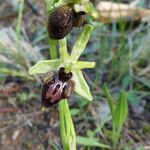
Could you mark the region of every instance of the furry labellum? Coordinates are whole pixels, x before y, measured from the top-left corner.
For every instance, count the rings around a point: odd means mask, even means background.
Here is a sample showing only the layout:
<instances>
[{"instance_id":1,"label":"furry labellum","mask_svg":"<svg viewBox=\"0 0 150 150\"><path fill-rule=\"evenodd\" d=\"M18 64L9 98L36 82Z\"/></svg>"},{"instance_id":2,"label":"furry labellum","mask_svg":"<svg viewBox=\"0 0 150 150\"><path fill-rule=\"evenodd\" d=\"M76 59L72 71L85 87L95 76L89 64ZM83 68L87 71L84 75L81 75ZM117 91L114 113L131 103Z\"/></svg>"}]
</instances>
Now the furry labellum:
<instances>
[{"instance_id":1,"label":"furry labellum","mask_svg":"<svg viewBox=\"0 0 150 150\"><path fill-rule=\"evenodd\" d=\"M41 104L42 106L48 108L46 107L50 107L54 105L60 101L60 100L64 98L68 98L73 94L75 85L74 81L71 80L72 76L73 76L71 72L67 73L65 73L65 68L60 68L58 72L59 73L56 73L53 77L49 78L44 82L42 91L41 100Z\"/></svg>"},{"instance_id":2,"label":"furry labellum","mask_svg":"<svg viewBox=\"0 0 150 150\"><path fill-rule=\"evenodd\" d=\"M48 19L48 27L49 37L52 39L56 39L56 40L64 38L73 28L74 27L78 27L82 26L83 23L85 18L84 15L85 17L85 12L81 11L82 12L75 12L75 11L72 6L68 5L65 5L55 9L51 14Z\"/></svg>"}]
</instances>

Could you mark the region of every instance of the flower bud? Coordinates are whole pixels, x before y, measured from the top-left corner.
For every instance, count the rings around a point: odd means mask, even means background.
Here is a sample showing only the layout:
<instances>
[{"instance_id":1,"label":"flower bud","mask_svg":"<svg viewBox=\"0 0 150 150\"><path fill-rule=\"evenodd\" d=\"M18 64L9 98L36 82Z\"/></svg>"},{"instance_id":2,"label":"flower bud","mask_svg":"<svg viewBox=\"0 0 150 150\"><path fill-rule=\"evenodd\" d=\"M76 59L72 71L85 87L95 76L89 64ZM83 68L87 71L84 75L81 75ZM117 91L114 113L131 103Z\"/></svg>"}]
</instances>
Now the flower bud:
<instances>
[{"instance_id":1,"label":"flower bud","mask_svg":"<svg viewBox=\"0 0 150 150\"><path fill-rule=\"evenodd\" d=\"M71 5L65 5L55 9L51 14L48 19L48 27L49 37L52 39L57 39L55 40L61 39L68 35L68 34L73 28L74 27L81 27L83 23L85 18L83 16L86 14L83 12L78 12L77 14Z\"/></svg>"}]
</instances>

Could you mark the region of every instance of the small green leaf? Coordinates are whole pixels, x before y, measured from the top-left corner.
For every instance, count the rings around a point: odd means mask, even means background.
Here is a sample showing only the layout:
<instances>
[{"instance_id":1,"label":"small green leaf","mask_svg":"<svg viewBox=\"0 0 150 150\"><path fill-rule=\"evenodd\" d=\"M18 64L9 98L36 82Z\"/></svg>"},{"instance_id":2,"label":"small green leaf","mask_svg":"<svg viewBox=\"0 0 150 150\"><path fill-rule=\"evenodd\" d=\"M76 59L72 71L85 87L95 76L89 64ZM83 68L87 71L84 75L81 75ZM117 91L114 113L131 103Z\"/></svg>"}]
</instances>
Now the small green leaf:
<instances>
[{"instance_id":1,"label":"small green leaf","mask_svg":"<svg viewBox=\"0 0 150 150\"><path fill-rule=\"evenodd\" d=\"M75 82L75 92L79 95L85 98L86 99L90 100L91 102L93 99L93 98L90 92L90 91L89 87L84 78L81 70L79 70L74 72L73 73L73 79Z\"/></svg>"},{"instance_id":2,"label":"small green leaf","mask_svg":"<svg viewBox=\"0 0 150 150\"><path fill-rule=\"evenodd\" d=\"M57 60L45 60L37 62L37 64L36 64L29 69L29 73L30 75L42 73L45 73L51 70L58 70L58 69L62 63L60 59L55 59Z\"/></svg>"},{"instance_id":3,"label":"small green leaf","mask_svg":"<svg viewBox=\"0 0 150 150\"><path fill-rule=\"evenodd\" d=\"M79 109L73 108L75 109L71 109L70 112L71 116L79 115L81 112L81 110Z\"/></svg>"},{"instance_id":4,"label":"small green leaf","mask_svg":"<svg viewBox=\"0 0 150 150\"><path fill-rule=\"evenodd\" d=\"M78 70L88 68L94 68L95 66L95 62L79 61L77 61L73 66L72 70Z\"/></svg>"},{"instance_id":5,"label":"small green leaf","mask_svg":"<svg viewBox=\"0 0 150 150\"><path fill-rule=\"evenodd\" d=\"M71 61L77 61L81 54L84 50L89 39L92 31L93 31L93 26L89 25L85 25L83 28L82 32L81 33L77 39L73 47L70 58Z\"/></svg>"},{"instance_id":6,"label":"small green leaf","mask_svg":"<svg viewBox=\"0 0 150 150\"><path fill-rule=\"evenodd\" d=\"M124 122L127 117L128 113L128 104L125 92L122 91L119 96L119 98L116 108L115 106L114 115L114 119L116 126L118 129L119 130L121 130L122 127Z\"/></svg>"},{"instance_id":7,"label":"small green leaf","mask_svg":"<svg viewBox=\"0 0 150 150\"><path fill-rule=\"evenodd\" d=\"M131 82L131 80L129 74L125 76L122 81L122 85L123 89L127 89L129 86Z\"/></svg>"},{"instance_id":8,"label":"small green leaf","mask_svg":"<svg viewBox=\"0 0 150 150\"><path fill-rule=\"evenodd\" d=\"M133 105L139 105L141 101L140 100L134 92L130 91L127 93L127 97L128 99L130 104Z\"/></svg>"},{"instance_id":9,"label":"small green leaf","mask_svg":"<svg viewBox=\"0 0 150 150\"><path fill-rule=\"evenodd\" d=\"M110 149L110 146L97 142L97 140L93 138L87 138L80 136L78 136L77 139L77 143L85 146L96 147L106 148Z\"/></svg>"}]
</instances>

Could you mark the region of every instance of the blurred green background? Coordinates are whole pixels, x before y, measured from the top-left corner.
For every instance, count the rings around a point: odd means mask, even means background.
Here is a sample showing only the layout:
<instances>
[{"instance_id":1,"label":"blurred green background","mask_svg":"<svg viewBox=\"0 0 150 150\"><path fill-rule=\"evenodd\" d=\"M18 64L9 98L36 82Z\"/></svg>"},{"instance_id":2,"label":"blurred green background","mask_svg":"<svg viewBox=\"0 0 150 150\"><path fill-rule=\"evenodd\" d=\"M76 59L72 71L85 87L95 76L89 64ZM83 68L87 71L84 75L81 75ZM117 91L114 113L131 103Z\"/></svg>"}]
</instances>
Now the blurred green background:
<instances>
[{"instance_id":1,"label":"blurred green background","mask_svg":"<svg viewBox=\"0 0 150 150\"><path fill-rule=\"evenodd\" d=\"M87 101L76 95L75 94L68 100L77 136L84 136L90 141L90 139L110 145L112 144L111 139L112 134L111 131L112 126L110 112L105 93L102 86L106 83L114 102L118 99L120 91L124 90L126 94L129 105L129 114L122 130L118 146L118 149L150 149L150 73L150 21L122 20L118 22L112 21L108 23L100 22L92 22L94 29L89 42L80 60L96 61L96 67L91 70L84 70L84 75L89 85L94 98L92 102ZM59 121L57 105L53 107L47 112L41 112L40 105L41 82L39 76L31 77L28 73L28 68L40 60L50 58L48 51L48 38L46 28L46 10L44 0L26 0L22 8L24 12L20 23L18 13L21 4L16 0L1 0L0 3L0 144L1 150L24 150L32 149L41 150L62 149L59 130ZM117 0L113 2L130 4L150 10L150 2L147 0L140 1L136 0ZM67 42L68 50L70 50L78 34L81 32L82 28L78 29L75 27L67 37ZM83 141L78 145L77 149L97 150L102 148L95 144L87 146L87 141ZM99 1L92 0L95 7ZM16 31L21 30L20 36ZM18 30L18 24L22 24Z\"/></svg>"}]
</instances>

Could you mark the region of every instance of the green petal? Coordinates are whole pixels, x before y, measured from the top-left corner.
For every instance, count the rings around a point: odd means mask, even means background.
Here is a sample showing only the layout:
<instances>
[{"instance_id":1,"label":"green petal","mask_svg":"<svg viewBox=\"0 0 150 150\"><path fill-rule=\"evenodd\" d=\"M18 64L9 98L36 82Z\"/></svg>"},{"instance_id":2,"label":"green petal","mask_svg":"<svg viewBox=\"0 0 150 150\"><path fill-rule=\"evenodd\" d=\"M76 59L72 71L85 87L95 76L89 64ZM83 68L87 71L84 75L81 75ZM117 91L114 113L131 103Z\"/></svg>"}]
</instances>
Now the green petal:
<instances>
[{"instance_id":1,"label":"green petal","mask_svg":"<svg viewBox=\"0 0 150 150\"><path fill-rule=\"evenodd\" d=\"M89 25L85 25L83 28L82 32L81 33L75 43L72 50L70 58L71 61L77 61L83 51L84 50L89 39L92 31L93 30L93 26Z\"/></svg>"},{"instance_id":2,"label":"green petal","mask_svg":"<svg viewBox=\"0 0 150 150\"><path fill-rule=\"evenodd\" d=\"M57 60L45 60L37 62L34 66L30 67L29 72L30 75L42 73L45 73L51 70L56 70L60 67L61 63L61 60L59 59L55 59Z\"/></svg>"},{"instance_id":3,"label":"green petal","mask_svg":"<svg viewBox=\"0 0 150 150\"><path fill-rule=\"evenodd\" d=\"M79 95L83 97L88 100L92 101L93 99L92 95L91 95L89 87L85 80L81 71L82 70L77 70L79 71L74 71L73 74L73 79L75 82L75 92Z\"/></svg>"},{"instance_id":4,"label":"green petal","mask_svg":"<svg viewBox=\"0 0 150 150\"><path fill-rule=\"evenodd\" d=\"M79 70L87 68L94 68L95 66L95 62L82 61L78 61L73 65L72 70Z\"/></svg>"}]
</instances>

